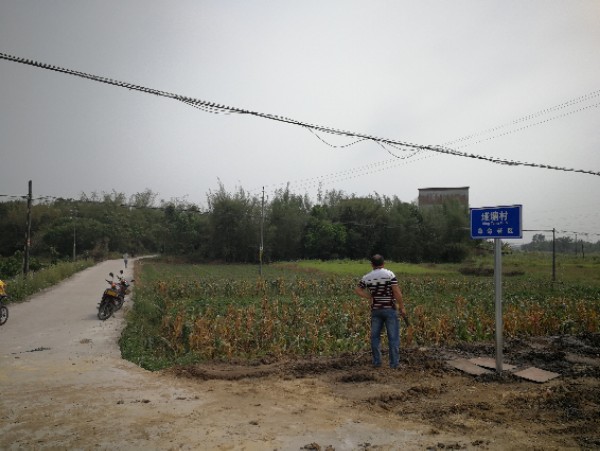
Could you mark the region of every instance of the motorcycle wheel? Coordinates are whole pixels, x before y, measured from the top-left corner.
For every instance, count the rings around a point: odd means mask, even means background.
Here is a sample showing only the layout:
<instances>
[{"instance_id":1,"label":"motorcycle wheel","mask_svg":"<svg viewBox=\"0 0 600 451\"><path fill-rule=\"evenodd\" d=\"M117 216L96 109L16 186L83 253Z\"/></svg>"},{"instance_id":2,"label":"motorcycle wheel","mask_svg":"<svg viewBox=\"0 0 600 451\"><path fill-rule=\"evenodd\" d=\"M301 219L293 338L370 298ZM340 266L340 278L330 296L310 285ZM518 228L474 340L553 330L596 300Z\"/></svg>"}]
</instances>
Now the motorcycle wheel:
<instances>
[{"instance_id":1,"label":"motorcycle wheel","mask_svg":"<svg viewBox=\"0 0 600 451\"><path fill-rule=\"evenodd\" d=\"M115 307L115 311L116 311L120 310L123 305L124 301L124 299L120 297L119 297L114 301Z\"/></svg>"},{"instance_id":2,"label":"motorcycle wheel","mask_svg":"<svg viewBox=\"0 0 600 451\"><path fill-rule=\"evenodd\" d=\"M103 321L107 319L111 316L113 312L113 308L111 303L104 300L103 300L100 305L98 309L98 318Z\"/></svg>"},{"instance_id":3,"label":"motorcycle wheel","mask_svg":"<svg viewBox=\"0 0 600 451\"><path fill-rule=\"evenodd\" d=\"M0 325L3 325L8 320L9 314L8 308L4 305L0 305Z\"/></svg>"}]
</instances>

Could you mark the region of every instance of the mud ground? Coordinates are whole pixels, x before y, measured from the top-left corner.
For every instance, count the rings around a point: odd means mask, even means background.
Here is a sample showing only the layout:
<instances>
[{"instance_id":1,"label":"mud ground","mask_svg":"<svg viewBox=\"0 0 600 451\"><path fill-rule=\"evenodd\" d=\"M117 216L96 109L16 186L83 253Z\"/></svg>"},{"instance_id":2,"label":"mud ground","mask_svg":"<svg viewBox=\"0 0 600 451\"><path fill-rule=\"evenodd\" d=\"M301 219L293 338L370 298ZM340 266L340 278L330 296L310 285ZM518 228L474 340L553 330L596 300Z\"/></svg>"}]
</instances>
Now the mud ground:
<instances>
[{"instance_id":1,"label":"mud ground","mask_svg":"<svg viewBox=\"0 0 600 451\"><path fill-rule=\"evenodd\" d=\"M548 337L506 341L504 352L505 362L521 368L532 366L561 374L547 383L530 382L506 372L472 377L447 365L447 361L459 357L494 357L494 344L471 344L449 347L403 349L401 369L371 368L369 354L349 355L287 362L267 360L253 364L207 364L152 373L121 359L117 341L123 326L123 311L103 323L96 318L96 304L105 284L105 273L119 270L121 262L113 260L89 269L23 304L11 305L9 321L0 329L0 449L189 450L435 450L439 449L502 450L600 449L600 334Z\"/></svg>"},{"instance_id":2,"label":"mud ground","mask_svg":"<svg viewBox=\"0 0 600 451\"><path fill-rule=\"evenodd\" d=\"M415 444L415 449L600 449L600 333L580 336L540 337L527 340L510 340L504 348L505 361L517 367L515 371L533 366L560 374L559 378L543 383L529 382L508 372L469 376L449 366L447 362L455 358L494 357L495 348L489 344L467 344L451 348L416 348L403 350L402 369L396 370L371 368L369 355L349 355L334 359L315 359L299 362L261 364L251 367L224 365L205 365L172 369L173 374L195 380L253 381L258 385L272 381L293 381L302 386L313 384L339 400L347 411L359 411L379 419L379 424L400 420L409 424L426 425L420 442ZM407 449L401 444L387 443L383 446L376 441L359 444L356 449ZM326 449L329 443L314 441L306 444L304 449ZM319 411L319 399L308 399L304 408Z\"/></svg>"}]
</instances>

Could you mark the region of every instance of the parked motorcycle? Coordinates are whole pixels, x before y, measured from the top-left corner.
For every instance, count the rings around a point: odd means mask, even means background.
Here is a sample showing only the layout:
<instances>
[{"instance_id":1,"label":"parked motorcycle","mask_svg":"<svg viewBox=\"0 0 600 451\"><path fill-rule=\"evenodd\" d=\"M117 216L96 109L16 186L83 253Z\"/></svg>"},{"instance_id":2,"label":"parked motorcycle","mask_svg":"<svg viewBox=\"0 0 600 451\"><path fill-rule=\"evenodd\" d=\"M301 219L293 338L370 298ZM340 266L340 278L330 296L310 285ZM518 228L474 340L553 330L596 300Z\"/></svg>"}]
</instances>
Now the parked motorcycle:
<instances>
[{"instance_id":1,"label":"parked motorcycle","mask_svg":"<svg viewBox=\"0 0 600 451\"><path fill-rule=\"evenodd\" d=\"M130 283L122 276L123 272L121 269L121 275L117 277L119 282L115 282L113 272L109 273L111 280L105 279L110 286L103 293L102 298L98 307L98 318L103 321L107 319L122 307L125 299L125 295L130 293L129 289Z\"/></svg>"},{"instance_id":2,"label":"parked motorcycle","mask_svg":"<svg viewBox=\"0 0 600 451\"><path fill-rule=\"evenodd\" d=\"M119 296L119 290L115 281L113 280L103 279L111 286L102 292L102 299L98 305L98 319L104 321L111 317L113 313L120 309L123 304L123 300ZM113 273L108 274L114 279Z\"/></svg>"},{"instance_id":3,"label":"parked motorcycle","mask_svg":"<svg viewBox=\"0 0 600 451\"><path fill-rule=\"evenodd\" d=\"M6 284L2 281L0 279L0 325L3 325L8 320L9 314L8 307L2 302L6 299L8 299L5 289Z\"/></svg>"}]
</instances>

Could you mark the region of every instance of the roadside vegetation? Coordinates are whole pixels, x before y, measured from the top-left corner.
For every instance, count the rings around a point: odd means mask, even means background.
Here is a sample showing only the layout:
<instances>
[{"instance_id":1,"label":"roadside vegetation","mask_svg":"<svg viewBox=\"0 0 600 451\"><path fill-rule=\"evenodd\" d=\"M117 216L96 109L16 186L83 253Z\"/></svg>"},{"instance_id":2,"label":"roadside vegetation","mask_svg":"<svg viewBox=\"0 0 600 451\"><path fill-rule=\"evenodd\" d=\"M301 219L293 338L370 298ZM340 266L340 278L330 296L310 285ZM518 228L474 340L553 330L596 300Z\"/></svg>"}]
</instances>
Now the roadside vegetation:
<instances>
[{"instance_id":1,"label":"roadside vegetation","mask_svg":"<svg viewBox=\"0 0 600 451\"><path fill-rule=\"evenodd\" d=\"M368 352L369 317L367 304L351 293L359 277L370 268L366 261L310 261L265 265L259 277L257 265L192 264L173 264L162 261L144 261L137 267L135 299L121 342L122 356L150 370L208 360L252 362L321 355ZM506 337L593 333L600 332L600 258L589 258L584 265L580 259L560 258L557 282L552 282L548 257L523 254L505 255L503 287L504 332ZM386 265L400 278L411 326L402 326L402 346L424 346L494 340L494 286L492 276L464 275L465 267L488 267L493 265L492 257L488 256L460 264L411 264L390 262Z\"/></svg>"},{"instance_id":2,"label":"roadside vegetation","mask_svg":"<svg viewBox=\"0 0 600 451\"><path fill-rule=\"evenodd\" d=\"M6 283L10 302L20 302L24 300L28 297L43 290L51 287L70 277L74 274L95 264L93 260L80 260L75 262L60 262L49 266L41 267L35 271L31 271L28 275L19 274L9 279L3 279Z\"/></svg>"}]
</instances>

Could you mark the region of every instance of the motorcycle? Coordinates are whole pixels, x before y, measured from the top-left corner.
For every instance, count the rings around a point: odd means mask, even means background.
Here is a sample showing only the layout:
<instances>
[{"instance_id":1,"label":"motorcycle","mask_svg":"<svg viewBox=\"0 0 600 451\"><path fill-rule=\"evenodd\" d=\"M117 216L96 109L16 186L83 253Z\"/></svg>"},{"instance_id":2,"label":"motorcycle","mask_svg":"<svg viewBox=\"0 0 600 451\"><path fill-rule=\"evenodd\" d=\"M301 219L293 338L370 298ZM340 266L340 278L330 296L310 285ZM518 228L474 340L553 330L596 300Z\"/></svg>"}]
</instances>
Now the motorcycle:
<instances>
[{"instance_id":1,"label":"motorcycle","mask_svg":"<svg viewBox=\"0 0 600 451\"><path fill-rule=\"evenodd\" d=\"M98 318L103 321L107 319L122 307L125 299L125 295L130 293L129 287L130 283L122 276L123 272L121 269L121 275L117 277L119 281L115 282L113 272L109 273L111 280L105 279L110 286L109 288L105 289L98 307Z\"/></svg>"},{"instance_id":2,"label":"motorcycle","mask_svg":"<svg viewBox=\"0 0 600 451\"><path fill-rule=\"evenodd\" d=\"M119 290L115 281L113 280L103 279L111 286L102 292L102 299L98 305L98 319L104 321L111 317L113 313L120 309L123 304L122 300L119 296ZM109 275L114 279L112 271Z\"/></svg>"},{"instance_id":3,"label":"motorcycle","mask_svg":"<svg viewBox=\"0 0 600 451\"><path fill-rule=\"evenodd\" d=\"M8 320L9 314L8 307L2 302L6 299L8 299L5 289L6 284L2 281L0 279L0 325L3 325Z\"/></svg>"}]
</instances>

